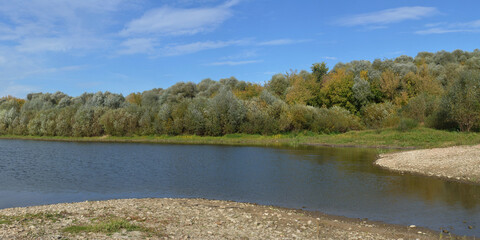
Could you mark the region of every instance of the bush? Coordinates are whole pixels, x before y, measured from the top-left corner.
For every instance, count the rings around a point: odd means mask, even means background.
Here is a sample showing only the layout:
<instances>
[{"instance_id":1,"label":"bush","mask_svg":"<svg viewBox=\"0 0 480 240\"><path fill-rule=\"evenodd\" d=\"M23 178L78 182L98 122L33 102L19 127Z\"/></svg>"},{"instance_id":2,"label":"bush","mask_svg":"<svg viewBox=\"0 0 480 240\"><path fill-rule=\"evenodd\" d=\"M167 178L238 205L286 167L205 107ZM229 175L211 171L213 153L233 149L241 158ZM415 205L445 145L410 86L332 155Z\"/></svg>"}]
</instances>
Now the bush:
<instances>
[{"instance_id":1,"label":"bush","mask_svg":"<svg viewBox=\"0 0 480 240\"><path fill-rule=\"evenodd\" d=\"M364 128L359 118L351 113L347 110L340 107L336 106L329 109L325 108L316 109L316 113L313 126L312 127L312 131L316 132L331 133L341 133L346 132L350 130L360 130Z\"/></svg>"},{"instance_id":2,"label":"bush","mask_svg":"<svg viewBox=\"0 0 480 240\"><path fill-rule=\"evenodd\" d=\"M399 123L397 129L398 130L402 132L405 132L413 129L417 127L418 125L418 121L414 119L408 118L402 118Z\"/></svg>"},{"instance_id":3,"label":"bush","mask_svg":"<svg viewBox=\"0 0 480 240\"><path fill-rule=\"evenodd\" d=\"M465 71L460 74L460 78L455 81L449 88L446 94L442 98L438 112L434 122L438 127L450 126L452 122L456 123L461 131L469 131L478 127L478 123L480 122L480 72L476 71Z\"/></svg>"},{"instance_id":4,"label":"bush","mask_svg":"<svg viewBox=\"0 0 480 240\"><path fill-rule=\"evenodd\" d=\"M394 105L388 102L384 103L369 104L362 109L362 116L364 124L369 128L374 129L394 126L396 122L396 109Z\"/></svg>"},{"instance_id":5,"label":"bush","mask_svg":"<svg viewBox=\"0 0 480 240\"><path fill-rule=\"evenodd\" d=\"M407 105L404 106L401 110L401 115L404 117L414 119L420 122L425 122L427 118L431 116L437 109L439 104L438 98L435 96L424 94L419 95L410 99Z\"/></svg>"}]
</instances>

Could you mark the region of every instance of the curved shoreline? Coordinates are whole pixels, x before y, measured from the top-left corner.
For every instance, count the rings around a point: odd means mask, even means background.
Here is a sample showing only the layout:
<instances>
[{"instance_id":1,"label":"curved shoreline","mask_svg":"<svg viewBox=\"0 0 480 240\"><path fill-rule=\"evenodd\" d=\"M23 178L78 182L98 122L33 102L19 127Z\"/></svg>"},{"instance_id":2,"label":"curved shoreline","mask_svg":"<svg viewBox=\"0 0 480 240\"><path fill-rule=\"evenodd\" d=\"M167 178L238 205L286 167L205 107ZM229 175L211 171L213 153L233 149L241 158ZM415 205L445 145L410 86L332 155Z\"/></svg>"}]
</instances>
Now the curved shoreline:
<instances>
[{"instance_id":1,"label":"curved shoreline","mask_svg":"<svg viewBox=\"0 0 480 240\"><path fill-rule=\"evenodd\" d=\"M178 239L313 239L438 239L439 234L430 230L413 227L388 224L378 222L327 215L322 213L245 203L215 200L197 199L148 199L128 199L69 203L19 208L0 209L0 238L37 239L133 239L141 238L154 239L174 238Z\"/></svg>"},{"instance_id":2,"label":"curved shoreline","mask_svg":"<svg viewBox=\"0 0 480 240\"><path fill-rule=\"evenodd\" d=\"M438 148L418 150L398 152L394 153L381 154L374 164L386 169L399 172L405 172L459 181L473 183L480 183L480 155L480 145L476 145L474 146L457 146L445 148Z\"/></svg>"}]
</instances>

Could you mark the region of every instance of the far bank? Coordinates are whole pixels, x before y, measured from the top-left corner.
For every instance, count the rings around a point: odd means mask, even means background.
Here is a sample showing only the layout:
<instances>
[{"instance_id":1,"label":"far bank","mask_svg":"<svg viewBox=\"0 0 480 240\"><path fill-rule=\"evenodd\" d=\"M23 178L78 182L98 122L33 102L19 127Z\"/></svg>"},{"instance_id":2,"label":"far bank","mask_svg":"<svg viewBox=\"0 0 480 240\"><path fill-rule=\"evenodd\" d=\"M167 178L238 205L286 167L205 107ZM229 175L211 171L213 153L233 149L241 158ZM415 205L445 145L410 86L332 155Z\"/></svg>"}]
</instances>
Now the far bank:
<instances>
[{"instance_id":1,"label":"far bank","mask_svg":"<svg viewBox=\"0 0 480 240\"><path fill-rule=\"evenodd\" d=\"M110 136L88 137L36 136L0 135L0 139L20 139L31 140L54 141L97 142L118 142L174 144L209 144L222 145L265 146L286 145L290 146L305 145L331 146L334 147L365 147L383 149L423 149L445 147L464 145L474 145L480 143L480 134L476 133L454 132L450 131L436 130L428 128L418 128L404 132L394 129L351 131L346 133L332 134L316 134L309 132L291 133L287 134L269 135L231 134L221 136L207 136L185 135L171 136L167 135L145 136L132 136L122 137Z\"/></svg>"}]
</instances>

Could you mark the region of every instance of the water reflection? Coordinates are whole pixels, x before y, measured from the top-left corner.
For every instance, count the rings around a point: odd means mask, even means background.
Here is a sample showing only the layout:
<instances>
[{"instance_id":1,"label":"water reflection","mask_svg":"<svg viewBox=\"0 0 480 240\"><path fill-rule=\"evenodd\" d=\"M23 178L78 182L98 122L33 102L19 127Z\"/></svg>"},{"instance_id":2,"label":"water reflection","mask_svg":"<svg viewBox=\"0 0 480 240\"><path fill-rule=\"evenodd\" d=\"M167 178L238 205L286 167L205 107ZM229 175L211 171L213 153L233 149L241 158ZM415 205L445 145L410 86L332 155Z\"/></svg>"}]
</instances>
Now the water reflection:
<instances>
[{"instance_id":1,"label":"water reflection","mask_svg":"<svg viewBox=\"0 0 480 240\"><path fill-rule=\"evenodd\" d=\"M411 195L417 197L419 197L425 201L432 203L436 201L440 201L450 206L453 206L460 203L462 207L466 209L474 209L478 206L480 197L480 186L472 184L468 184L451 181L446 181L434 178L430 178L408 175L392 179L389 185L389 193L396 195Z\"/></svg>"},{"instance_id":2,"label":"water reflection","mask_svg":"<svg viewBox=\"0 0 480 240\"><path fill-rule=\"evenodd\" d=\"M297 158L303 155L303 159L315 162L317 164L323 164L328 161L335 160L337 169L341 171L356 173L360 172L377 175L389 184L382 184L388 194L403 196L408 195L420 198L427 202L431 203L439 201L451 206L460 204L466 209L475 209L480 202L480 185L453 181L447 181L442 179L422 176L413 174L404 174L391 172L376 166L372 164L377 156L377 152L366 149L347 149L321 148L321 154L317 155L308 155L306 154L317 149L310 147L293 151Z\"/></svg>"}]
</instances>

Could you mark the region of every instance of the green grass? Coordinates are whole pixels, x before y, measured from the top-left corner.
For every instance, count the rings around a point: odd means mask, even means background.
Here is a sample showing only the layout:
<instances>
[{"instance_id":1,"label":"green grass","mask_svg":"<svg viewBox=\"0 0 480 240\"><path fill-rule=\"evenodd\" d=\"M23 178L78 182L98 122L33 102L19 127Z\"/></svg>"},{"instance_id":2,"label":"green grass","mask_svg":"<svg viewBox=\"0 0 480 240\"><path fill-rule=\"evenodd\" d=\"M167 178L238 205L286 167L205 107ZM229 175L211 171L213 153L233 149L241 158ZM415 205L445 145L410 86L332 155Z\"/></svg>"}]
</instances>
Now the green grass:
<instances>
[{"instance_id":1,"label":"green grass","mask_svg":"<svg viewBox=\"0 0 480 240\"><path fill-rule=\"evenodd\" d=\"M65 213L53 213L45 212L47 213L28 214L16 216L8 216L0 215L0 224L11 224L19 222L23 224L25 224L32 221L37 220L49 221L54 222L58 221L59 219L65 217Z\"/></svg>"},{"instance_id":2,"label":"green grass","mask_svg":"<svg viewBox=\"0 0 480 240\"><path fill-rule=\"evenodd\" d=\"M375 130L352 131L340 134L317 134L310 132L306 132L272 135L268 135L230 134L218 137L189 135L171 136L164 135L156 136L142 136L120 137L109 136L97 137L60 137L38 136L26 136L4 135L0 137L4 139L25 139L36 140L59 141L100 142L130 142L153 143L186 144L208 144L231 145L248 145L263 146L284 145L293 146L313 144L314 145L326 145L372 147L409 147L422 148L445 147L459 145L469 145L480 144L480 133L469 133L438 130L421 127L412 130L403 132L393 128L389 129Z\"/></svg>"},{"instance_id":3,"label":"green grass","mask_svg":"<svg viewBox=\"0 0 480 240\"><path fill-rule=\"evenodd\" d=\"M12 224L12 221L8 219L3 219L1 216L0 219L0 225L4 224L8 225Z\"/></svg>"},{"instance_id":4,"label":"green grass","mask_svg":"<svg viewBox=\"0 0 480 240\"><path fill-rule=\"evenodd\" d=\"M373 130L357 131L353 131L342 134L328 135L321 135L311 138L303 139L302 142L327 143L337 145L379 146L400 147L432 148L437 147L444 147L460 145L469 145L480 144L480 134L476 133L453 132L437 130L426 128L417 128L410 131L402 132L395 129Z\"/></svg>"},{"instance_id":5,"label":"green grass","mask_svg":"<svg viewBox=\"0 0 480 240\"><path fill-rule=\"evenodd\" d=\"M68 233L77 234L83 232L88 232L101 233L110 234L121 231L123 228L127 231L138 231L152 233L153 230L140 226L131 223L125 220L121 219L113 219L103 222L98 222L94 224L90 225L75 225L64 228L63 231Z\"/></svg>"}]
</instances>

